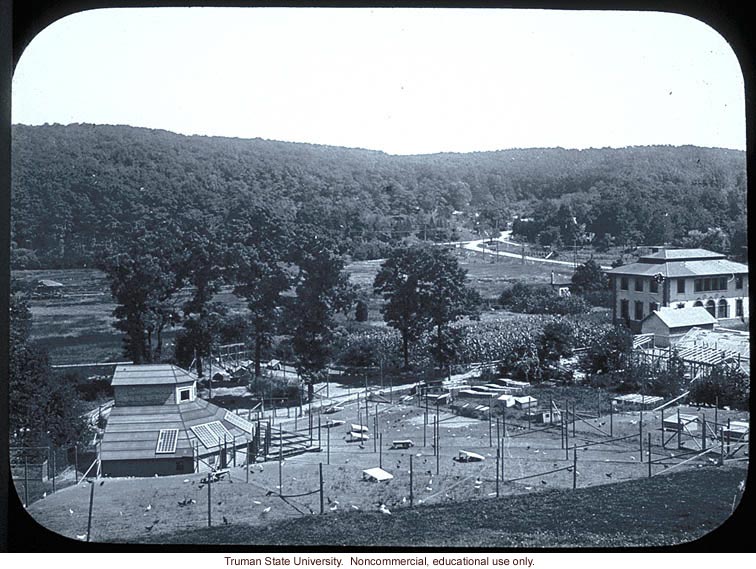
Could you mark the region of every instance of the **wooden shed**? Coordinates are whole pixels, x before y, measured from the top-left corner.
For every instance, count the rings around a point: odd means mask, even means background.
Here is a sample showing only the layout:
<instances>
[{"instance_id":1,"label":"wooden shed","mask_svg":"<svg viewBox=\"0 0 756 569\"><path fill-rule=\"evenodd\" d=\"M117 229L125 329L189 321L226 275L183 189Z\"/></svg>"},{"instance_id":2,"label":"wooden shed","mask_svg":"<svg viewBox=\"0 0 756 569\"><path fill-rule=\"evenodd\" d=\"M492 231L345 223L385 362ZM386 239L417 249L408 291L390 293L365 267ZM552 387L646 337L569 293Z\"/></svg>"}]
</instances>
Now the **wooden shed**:
<instances>
[{"instance_id":1,"label":"wooden shed","mask_svg":"<svg viewBox=\"0 0 756 569\"><path fill-rule=\"evenodd\" d=\"M674 344L694 327L711 330L718 321L703 307L677 308L664 308L651 312L641 323L641 334L654 334L654 345L660 347L667 347Z\"/></svg>"}]
</instances>

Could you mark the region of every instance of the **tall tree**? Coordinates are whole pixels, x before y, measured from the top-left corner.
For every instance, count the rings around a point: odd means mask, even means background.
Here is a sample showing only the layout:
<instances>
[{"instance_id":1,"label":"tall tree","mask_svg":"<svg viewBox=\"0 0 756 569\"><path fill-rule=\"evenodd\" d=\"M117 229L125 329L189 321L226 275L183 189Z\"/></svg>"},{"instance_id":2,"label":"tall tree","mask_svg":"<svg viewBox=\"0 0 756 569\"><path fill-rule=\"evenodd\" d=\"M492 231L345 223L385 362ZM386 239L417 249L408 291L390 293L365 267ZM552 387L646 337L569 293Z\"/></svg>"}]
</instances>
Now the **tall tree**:
<instances>
[{"instance_id":1,"label":"tall tree","mask_svg":"<svg viewBox=\"0 0 756 569\"><path fill-rule=\"evenodd\" d=\"M227 244L226 260L227 270L234 283L234 294L245 299L249 313L254 353L255 376L260 377L263 349L269 347L278 325L282 310L282 295L291 285L291 278L286 264L290 239L290 221L267 206L246 200L233 207L224 223L227 229L224 239Z\"/></svg>"},{"instance_id":2,"label":"tall tree","mask_svg":"<svg viewBox=\"0 0 756 569\"><path fill-rule=\"evenodd\" d=\"M182 305L184 330L176 339L176 358L185 361L196 361L198 377L203 377L202 359L211 355L212 348L220 332L221 321L227 310L223 304L212 302L213 297L217 294L223 281L223 247L216 228L220 225L218 216L211 215L192 209L183 213L181 223L183 229L183 256L178 270L182 281L191 287L191 297Z\"/></svg>"},{"instance_id":3,"label":"tall tree","mask_svg":"<svg viewBox=\"0 0 756 569\"><path fill-rule=\"evenodd\" d=\"M396 247L382 265L374 280L374 291L384 297L385 303L382 309L384 320L390 326L398 330L401 336L404 367L409 368L409 353L411 344L420 339L432 326L430 316L426 313L419 283L421 275L417 271L424 254L424 249L417 245L408 247Z\"/></svg>"},{"instance_id":4,"label":"tall tree","mask_svg":"<svg viewBox=\"0 0 756 569\"><path fill-rule=\"evenodd\" d=\"M180 269L184 250L179 239L180 229L166 214L156 213L149 221L137 223L130 234L116 248L112 248L103 255L99 266L106 274L110 283L111 293L118 304L113 313L116 318L115 327L124 333L124 352L135 364L161 361L163 340L162 334L167 326L176 324L180 321L178 300L176 294L183 286L183 276Z\"/></svg>"},{"instance_id":5,"label":"tall tree","mask_svg":"<svg viewBox=\"0 0 756 569\"><path fill-rule=\"evenodd\" d=\"M446 249L438 247L423 250L423 261L414 269L419 272L418 285L423 311L428 315L431 324L435 329L433 346L437 361L441 370L455 359L458 350L459 338L450 327L452 323L466 316L477 317L479 313L480 297L476 291L466 285L466 271L460 267L456 258Z\"/></svg>"},{"instance_id":6,"label":"tall tree","mask_svg":"<svg viewBox=\"0 0 756 569\"><path fill-rule=\"evenodd\" d=\"M582 294L589 292L593 292L607 290L609 287L608 277L601 268L602 267L591 258L584 263L576 267L575 271L571 279L577 293Z\"/></svg>"},{"instance_id":7,"label":"tall tree","mask_svg":"<svg viewBox=\"0 0 756 569\"><path fill-rule=\"evenodd\" d=\"M295 323L292 345L297 361L298 371L308 385L308 399L313 397L313 383L326 368L332 356L333 333L336 326L334 316L339 312L346 312L350 310L355 300L353 287L349 283L348 275L343 271L344 263L343 258L332 250L323 239L309 232L308 238L298 237L299 246L296 255L296 262L300 269L300 273L296 290L296 300L293 312Z\"/></svg>"}]
</instances>

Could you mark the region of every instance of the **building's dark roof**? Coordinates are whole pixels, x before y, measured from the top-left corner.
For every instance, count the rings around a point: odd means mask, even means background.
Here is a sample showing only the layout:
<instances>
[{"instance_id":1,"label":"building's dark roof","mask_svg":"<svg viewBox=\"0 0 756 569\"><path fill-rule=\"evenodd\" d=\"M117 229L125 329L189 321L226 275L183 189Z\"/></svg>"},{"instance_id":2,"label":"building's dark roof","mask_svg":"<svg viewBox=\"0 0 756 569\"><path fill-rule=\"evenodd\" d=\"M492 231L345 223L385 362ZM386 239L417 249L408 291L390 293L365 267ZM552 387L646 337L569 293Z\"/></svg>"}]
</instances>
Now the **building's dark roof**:
<instances>
[{"instance_id":1,"label":"building's dark roof","mask_svg":"<svg viewBox=\"0 0 756 569\"><path fill-rule=\"evenodd\" d=\"M197 377L189 372L171 364L156 364L152 365L120 365L115 368L111 386L140 385L170 385L190 383L196 381Z\"/></svg>"},{"instance_id":2,"label":"building's dark roof","mask_svg":"<svg viewBox=\"0 0 756 569\"><path fill-rule=\"evenodd\" d=\"M637 262L617 267L606 272L611 275L628 275L653 277L656 273L668 278L719 275L742 274L748 272L748 266L743 264L727 260L723 258L704 260L672 260L660 263L648 261L644 262L642 258Z\"/></svg>"},{"instance_id":3,"label":"building's dark roof","mask_svg":"<svg viewBox=\"0 0 756 569\"><path fill-rule=\"evenodd\" d=\"M200 456L218 450L218 445L207 447L196 437L191 428L218 420L232 436L244 439L252 436L251 432L240 427L246 426L248 430L253 426L240 417L232 417L228 419L232 412L198 398L193 401L174 404L143 406L112 407L101 443L100 459L104 461L123 460L150 460L183 458L193 456L192 448L199 443ZM160 431L165 429L178 429L176 450L172 453L156 453Z\"/></svg>"},{"instance_id":4,"label":"building's dark roof","mask_svg":"<svg viewBox=\"0 0 756 569\"><path fill-rule=\"evenodd\" d=\"M646 317L645 321L653 317L657 317L670 329L674 328L709 325L718 323L717 319L710 314L704 307L689 307L680 309L668 308L654 311Z\"/></svg>"},{"instance_id":5,"label":"building's dark roof","mask_svg":"<svg viewBox=\"0 0 756 569\"><path fill-rule=\"evenodd\" d=\"M686 261L716 259L724 259L726 255L698 248L693 249L664 249L652 254L641 256L640 259L672 261L688 260Z\"/></svg>"}]
</instances>

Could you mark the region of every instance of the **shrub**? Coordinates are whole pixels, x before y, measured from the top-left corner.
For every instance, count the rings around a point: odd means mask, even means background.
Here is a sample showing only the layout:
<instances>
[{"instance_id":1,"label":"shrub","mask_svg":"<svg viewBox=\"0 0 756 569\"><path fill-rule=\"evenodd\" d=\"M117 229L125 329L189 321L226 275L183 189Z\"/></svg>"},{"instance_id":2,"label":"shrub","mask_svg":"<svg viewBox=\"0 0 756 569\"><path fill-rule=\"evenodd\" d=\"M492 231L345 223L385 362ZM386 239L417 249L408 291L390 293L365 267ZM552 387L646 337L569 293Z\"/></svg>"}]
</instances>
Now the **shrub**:
<instances>
[{"instance_id":1,"label":"shrub","mask_svg":"<svg viewBox=\"0 0 756 569\"><path fill-rule=\"evenodd\" d=\"M740 370L733 369L725 365L713 367L709 374L694 381L690 387L690 398L692 402L712 405L718 402L720 406L727 406L738 409L745 410L749 408L750 388L750 381L748 376Z\"/></svg>"},{"instance_id":2,"label":"shrub","mask_svg":"<svg viewBox=\"0 0 756 569\"><path fill-rule=\"evenodd\" d=\"M356 304L355 314L355 318L357 322L366 322L368 319L368 307L366 302L362 300L358 300Z\"/></svg>"}]
</instances>

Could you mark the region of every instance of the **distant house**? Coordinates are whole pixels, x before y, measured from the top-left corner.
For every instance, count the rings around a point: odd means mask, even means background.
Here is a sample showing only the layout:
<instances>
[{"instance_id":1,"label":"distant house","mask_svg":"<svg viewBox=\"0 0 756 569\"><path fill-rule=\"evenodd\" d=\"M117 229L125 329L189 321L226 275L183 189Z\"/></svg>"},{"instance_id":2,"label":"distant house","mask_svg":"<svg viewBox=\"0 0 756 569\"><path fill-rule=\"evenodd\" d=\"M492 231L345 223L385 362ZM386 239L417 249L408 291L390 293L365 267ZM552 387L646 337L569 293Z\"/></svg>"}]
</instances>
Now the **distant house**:
<instances>
[{"instance_id":1,"label":"distant house","mask_svg":"<svg viewBox=\"0 0 756 569\"><path fill-rule=\"evenodd\" d=\"M111 380L116 401L107 422L100 446L101 473L106 476L144 476L184 474L227 465L236 448L246 448L246 444L254 435L254 425L236 414L197 397L196 376L174 365L161 364L157 365L118 365Z\"/></svg>"},{"instance_id":2,"label":"distant house","mask_svg":"<svg viewBox=\"0 0 756 569\"><path fill-rule=\"evenodd\" d=\"M637 262L614 268L607 272L612 282L611 287L613 298L613 318L615 322L624 320L635 333L640 332L641 324L647 316L660 308L668 307L679 309L702 306L721 324L730 325L749 322L748 265L727 260L724 255L703 249L662 249L641 257Z\"/></svg>"},{"instance_id":3,"label":"distant house","mask_svg":"<svg viewBox=\"0 0 756 569\"><path fill-rule=\"evenodd\" d=\"M58 297L62 295L63 290L66 286L61 283L53 280L46 279L42 279L37 282L34 292L34 296L41 298L49 298Z\"/></svg>"},{"instance_id":4,"label":"distant house","mask_svg":"<svg viewBox=\"0 0 756 569\"><path fill-rule=\"evenodd\" d=\"M555 275L554 271L551 271L551 279L550 283L552 290L558 294L558 296L570 296L573 284L571 279L557 274Z\"/></svg>"},{"instance_id":5,"label":"distant house","mask_svg":"<svg viewBox=\"0 0 756 569\"><path fill-rule=\"evenodd\" d=\"M662 347L667 347L674 344L685 334L694 328L712 330L718 321L705 309L701 307L690 307L681 309L663 308L654 311L641 322L641 334L654 334L654 345Z\"/></svg>"}]
</instances>

